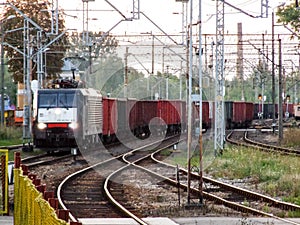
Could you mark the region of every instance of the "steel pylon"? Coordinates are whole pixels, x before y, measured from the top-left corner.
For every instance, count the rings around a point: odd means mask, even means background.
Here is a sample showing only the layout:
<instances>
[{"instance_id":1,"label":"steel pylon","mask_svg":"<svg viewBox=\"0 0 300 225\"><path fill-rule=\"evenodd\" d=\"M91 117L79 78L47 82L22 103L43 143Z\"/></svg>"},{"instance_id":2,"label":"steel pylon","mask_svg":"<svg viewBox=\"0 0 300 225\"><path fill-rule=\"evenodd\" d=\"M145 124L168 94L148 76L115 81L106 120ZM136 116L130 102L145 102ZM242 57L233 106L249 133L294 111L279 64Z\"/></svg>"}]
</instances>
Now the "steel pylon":
<instances>
[{"instance_id":1,"label":"steel pylon","mask_svg":"<svg viewBox=\"0 0 300 225\"><path fill-rule=\"evenodd\" d=\"M224 1L220 0L216 0L216 41L215 54L216 58L215 73L215 127L215 142L214 144L215 154L217 154L223 150L224 146L225 129L224 112Z\"/></svg>"}]
</instances>

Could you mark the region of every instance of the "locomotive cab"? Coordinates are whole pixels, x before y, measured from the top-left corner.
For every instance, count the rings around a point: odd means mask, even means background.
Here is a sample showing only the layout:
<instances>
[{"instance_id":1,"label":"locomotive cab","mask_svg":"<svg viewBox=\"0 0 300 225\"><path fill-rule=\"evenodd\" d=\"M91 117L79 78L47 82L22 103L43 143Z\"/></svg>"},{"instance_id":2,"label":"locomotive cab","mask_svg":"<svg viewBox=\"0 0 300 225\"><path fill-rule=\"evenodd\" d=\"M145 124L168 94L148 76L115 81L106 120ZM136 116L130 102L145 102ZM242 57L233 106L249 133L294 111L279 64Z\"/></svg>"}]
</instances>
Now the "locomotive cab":
<instances>
[{"instance_id":1,"label":"locomotive cab","mask_svg":"<svg viewBox=\"0 0 300 225\"><path fill-rule=\"evenodd\" d=\"M77 120L77 100L76 89L41 89L37 91L35 120L33 126L33 133L34 145L37 147L56 147L67 146L71 148L76 146L76 142L74 136L74 130L78 127Z\"/></svg>"}]
</instances>

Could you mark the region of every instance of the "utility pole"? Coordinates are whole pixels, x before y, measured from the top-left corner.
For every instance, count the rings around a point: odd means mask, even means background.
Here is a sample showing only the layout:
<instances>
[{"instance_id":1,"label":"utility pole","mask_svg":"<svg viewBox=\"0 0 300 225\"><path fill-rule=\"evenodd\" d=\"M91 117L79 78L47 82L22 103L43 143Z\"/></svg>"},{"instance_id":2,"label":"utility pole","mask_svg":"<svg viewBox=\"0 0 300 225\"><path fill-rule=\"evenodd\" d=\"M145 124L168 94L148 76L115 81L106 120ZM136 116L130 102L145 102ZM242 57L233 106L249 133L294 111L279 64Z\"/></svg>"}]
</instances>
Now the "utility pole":
<instances>
[{"instance_id":1,"label":"utility pole","mask_svg":"<svg viewBox=\"0 0 300 225\"><path fill-rule=\"evenodd\" d=\"M275 44L274 31L275 27L274 22L274 13L272 10L272 38L271 42L272 48L272 102L273 106L272 123L273 133L275 133L276 119L275 121L276 115L275 111L276 113L275 96Z\"/></svg>"},{"instance_id":2,"label":"utility pole","mask_svg":"<svg viewBox=\"0 0 300 225\"><path fill-rule=\"evenodd\" d=\"M54 6L54 0L52 0L51 6L52 4L51 15L51 30L50 34L53 35L58 35L59 29L58 8L58 0L56 0L56 4ZM55 10L54 8L55 6Z\"/></svg>"},{"instance_id":3,"label":"utility pole","mask_svg":"<svg viewBox=\"0 0 300 225\"><path fill-rule=\"evenodd\" d=\"M38 89L44 88L43 87L44 74L43 67L43 51L39 51L36 56L37 58L37 69L38 85ZM37 45L38 49L41 49L42 47L42 31L38 31L37 34Z\"/></svg>"},{"instance_id":4,"label":"utility pole","mask_svg":"<svg viewBox=\"0 0 300 225\"><path fill-rule=\"evenodd\" d=\"M279 46L279 82L278 89L279 87L278 98L278 118L279 122L278 127L278 135L280 144L283 138L283 117L282 96L283 98L282 93L282 45L280 37L278 40Z\"/></svg>"},{"instance_id":5,"label":"utility pole","mask_svg":"<svg viewBox=\"0 0 300 225\"><path fill-rule=\"evenodd\" d=\"M269 115L264 115L264 100L265 102L264 95L265 84L266 76L266 71L267 69L266 64L265 57L262 57L263 69L263 73L261 75L261 85L262 101L262 118L263 120L264 116L268 116ZM262 36L262 54L265 54L265 37L263 33Z\"/></svg>"},{"instance_id":6,"label":"utility pole","mask_svg":"<svg viewBox=\"0 0 300 225\"><path fill-rule=\"evenodd\" d=\"M24 36L23 43L24 41L24 48L23 52L24 52L23 58L24 66L24 73L23 82L25 86L24 89L25 93L24 106L24 110L23 129L23 149L24 151L29 150L31 150L30 142L31 142L31 107L32 103L31 92L30 82L31 76L31 62L30 55L31 49L30 44L29 21L26 19L24 19L24 28L23 32ZM25 146L26 141L28 143L28 147Z\"/></svg>"},{"instance_id":7,"label":"utility pole","mask_svg":"<svg viewBox=\"0 0 300 225\"><path fill-rule=\"evenodd\" d=\"M224 1L220 0L216 0L216 42L215 55L216 59L215 72L216 72L215 77L215 137L214 146L215 156L218 152L223 150L224 146L225 129L224 124Z\"/></svg>"},{"instance_id":8,"label":"utility pole","mask_svg":"<svg viewBox=\"0 0 300 225\"><path fill-rule=\"evenodd\" d=\"M4 100L4 74L5 76L4 69L4 49L3 45L4 41L4 34L3 23L3 19L1 22L1 126L5 127L4 126L4 113L5 109Z\"/></svg>"},{"instance_id":9,"label":"utility pole","mask_svg":"<svg viewBox=\"0 0 300 225\"><path fill-rule=\"evenodd\" d=\"M203 203L203 143L202 128L203 130L202 123L202 96L202 89L203 91L202 82L202 33L202 2L203 1L199 0L199 14L198 18L199 30L199 47L198 45L199 52L198 59L199 65L198 63L199 71L199 120L199 168L199 203L202 207Z\"/></svg>"},{"instance_id":10,"label":"utility pole","mask_svg":"<svg viewBox=\"0 0 300 225\"><path fill-rule=\"evenodd\" d=\"M151 70L151 74L154 75L154 56L155 58L154 54L155 56L154 47L155 47L154 42L154 33L153 35L151 31L152 39L152 53L151 66L152 64Z\"/></svg>"},{"instance_id":11,"label":"utility pole","mask_svg":"<svg viewBox=\"0 0 300 225\"><path fill-rule=\"evenodd\" d=\"M268 18L268 12L269 6L268 4L269 0L261 0L261 18Z\"/></svg>"},{"instance_id":12,"label":"utility pole","mask_svg":"<svg viewBox=\"0 0 300 225\"><path fill-rule=\"evenodd\" d=\"M83 28L82 37L83 45L87 45L89 42L89 29L88 25L89 21L88 22L89 18L89 14L88 16L89 10L89 2L92 1L96 1L94 0L82 0L83 6Z\"/></svg>"},{"instance_id":13,"label":"utility pole","mask_svg":"<svg viewBox=\"0 0 300 225\"><path fill-rule=\"evenodd\" d=\"M133 10L132 15L133 13L133 18L131 19L140 19L140 0L133 0Z\"/></svg>"},{"instance_id":14,"label":"utility pole","mask_svg":"<svg viewBox=\"0 0 300 225\"><path fill-rule=\"evenodd\" d=\"M188 47L187 45L188 53L188 100L187 102L188 122L187 153L188 173L187 180L188 184L187 191L187 204L190 205L190 201L191 195L190 197L191 192L190 188L191 184L191 157L192 137L192 88L193 66L192 68L193 62L193 39L192 41L193 34L192 30L193 16L193 0L190 0L190 19L188 27L188 36L189 34L188 41Z\"/></svg>"},{"instance_id":15,"label":"utility pole","mask_svg":"<svg viewBox=\"0 0 300 225\"><path fill-rule=\"evenodd\" d=\"M127 93L128 77L128 59L129 51L128 53L129 47L126 47L125 58L125 66L124 81L124 98L127 98L128 97Z\"/></svg>"},{"instance_id":16,"label":"utility pole","mask_svg":"<svg viewBox=\"0 0 300 225\"><path fill-rule=\"evenodd\" d=\"M237 68L237 76L240 81L241 89L242 90L241 95L241 100L243 101L245 100L244 89L244 84L243 67L243 40L242 27L242 23L238 23L237 25L238 31L238 35L237 52L237 64L236 62Z\"/></svg>"},{"instance_id":17,"label":"utility pole","mask_svg":"<svg viewBox=\"0 0 300 225\"><path fill-rule=\"evenodd\" d=\"M263 17L263 13L259 16L254 16L239 8L229 3L224 0L216 0L216 60L216 64L215 69L216 67L215 92L215 141L214 146L215 154L217 154L218 150L222 151L224 147L225 135L224 109L224 13L224 4L225 4L243 13L244 14L253 18ZM261 0L261 6L262 10L264 9L268 10L268 0Z\"/></svg>"}]
</instances>

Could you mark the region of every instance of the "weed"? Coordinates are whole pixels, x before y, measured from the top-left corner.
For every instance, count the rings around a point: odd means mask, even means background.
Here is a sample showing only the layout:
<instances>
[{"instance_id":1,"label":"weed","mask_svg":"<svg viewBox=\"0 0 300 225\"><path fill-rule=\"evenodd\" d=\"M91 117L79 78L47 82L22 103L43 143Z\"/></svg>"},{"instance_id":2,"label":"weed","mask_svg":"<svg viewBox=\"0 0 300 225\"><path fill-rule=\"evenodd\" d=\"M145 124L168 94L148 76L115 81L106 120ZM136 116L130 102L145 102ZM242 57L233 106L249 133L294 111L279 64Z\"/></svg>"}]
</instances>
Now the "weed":
<instances>
[{"instance_id":1,"label":"weed","mask_svg":"<svg viewBox=\"0 0 300 225\"><path fill-rule=\"evenodd\" d=\"M300 211L289 211L288 213L288 217L295 218L299 218L300 216Z\"/></svg>"},{"instance_id":2,"label":"weed","mask_svg":"<svg viewBox=\"0 0 300 225\"><path fill-rule=\"evenodd\" d=\"M263 211L267 213L270 213L270 207L268 205L264 205L263 207Z\"/></svg>"},{"instance_id":3,"label":"weed","mask_svg":"<svg viewBox=\"0 0 300 225\"><path fill-rule=\"evenodd\" d=\"M286 156L274 153L268 153L259 151L256 149L232 146L227 148L223 152L223 154L209 161L210 164L204 167L204 172L209 174L216 178L220 178L232 180L237 179L246 179L253 183L256 187L261 189L262 192L274 197L281 197L285 200L300 205L300 161L298 157L290 156ZM187 156L186 151L183 151L170 159L175 164L187 167ZM199 166L199 155L194 153L191 163L193 167ZM208 163L206 157L203 164Z\"/></svg>"}]
</instances>

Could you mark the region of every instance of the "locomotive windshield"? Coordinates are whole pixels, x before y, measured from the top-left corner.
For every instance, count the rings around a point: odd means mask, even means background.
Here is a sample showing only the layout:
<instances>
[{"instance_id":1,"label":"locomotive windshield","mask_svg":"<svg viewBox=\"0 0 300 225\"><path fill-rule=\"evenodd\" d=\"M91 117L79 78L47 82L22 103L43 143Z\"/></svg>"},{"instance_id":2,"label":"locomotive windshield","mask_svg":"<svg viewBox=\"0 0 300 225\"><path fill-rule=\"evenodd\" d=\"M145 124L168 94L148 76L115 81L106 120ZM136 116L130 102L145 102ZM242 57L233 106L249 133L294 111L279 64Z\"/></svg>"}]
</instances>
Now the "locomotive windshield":
<instances>
[{"instance_id":1,"label":"locomotive windshield","mask_svg":"<svg viewBox=\"0 0 300 225\"><path fill-rule=\"evenodd\" d=\"M56 108L57 106L57 94L50 94L46 93L48 94L40 94L39 97L39 107L44 108Z\"/></svg>"},{"instance_id":2,"label":"locomotive windshield","mask_svg":"<svg viewBox=\"0 0 300 225\"><path fill-rule=\"evenodd\" d=\"M75 93L59 93L58 96L58 107L63 107L68 108L75 107L76 105L75 97Z\"/></svg>"},{"instance_id":3,"label":"locomotive windshield","mask_svg":"<svg viewBox=\"0 0 300 225\"><path fill-rule=\"evenodd\" d=\"M39 98L38 107L41 108L71 108L76 107L76 97L75 92L70 93L62 92L60 93L41 93L39 94Z\"/></svg>"}]
</instances>

